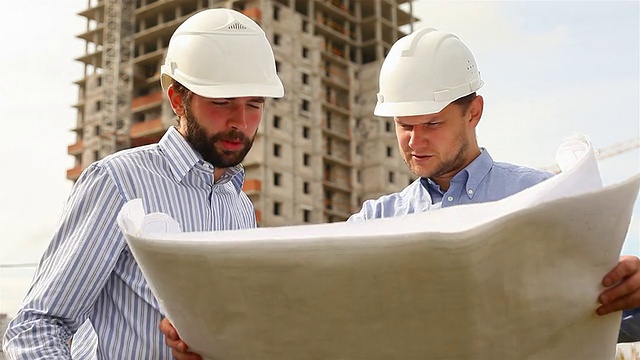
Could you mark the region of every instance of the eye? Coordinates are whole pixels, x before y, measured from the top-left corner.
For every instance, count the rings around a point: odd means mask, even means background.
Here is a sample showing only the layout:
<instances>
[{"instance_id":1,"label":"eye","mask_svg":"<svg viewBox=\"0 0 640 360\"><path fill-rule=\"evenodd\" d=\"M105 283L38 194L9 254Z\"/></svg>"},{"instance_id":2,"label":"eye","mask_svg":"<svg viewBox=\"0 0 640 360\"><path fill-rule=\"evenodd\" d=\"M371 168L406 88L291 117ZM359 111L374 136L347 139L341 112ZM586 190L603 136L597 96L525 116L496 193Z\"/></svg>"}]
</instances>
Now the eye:
<instances>
[{"instance_id":1,"label":"eye","mask_svg":"<svg viewBox=\"0 0 640 360\"><path fill-rule=\"evenodd\" d=\"M247 106L254 109L261 109L263 102L251 102L247 103Z\"/></svg>"},{"instance_id":2,"label":"eye","mask_svg":"<svg viewBox=\"0 0 640 360\"><path fill-rule=\"evenodd\" d=\"M409 131L413 129L413 125L403 124L398 124L399 127L403 130Z\"/></svg>"},{"instance_id":3,"label":"eye","mask_svg":"<svg viewBox=\"0 0 640 360\"><path fill-rule=\"evenodd\" d=\"M440 121L430 121L432 122L428 122L424 124L425 126L430 127L437 127L441 125L443 123Z\"/></svg>"},{"instance_id":4,"label":"eye","mask_svg":"<svg viewBox=\"0 0 640 360\"><path fill-rule=\"evenodd\" d=\"M224 100L215 100L211 101L211 103L216 106L226 106L230 104L230 101Z\"/></svg>"}]
</instances>

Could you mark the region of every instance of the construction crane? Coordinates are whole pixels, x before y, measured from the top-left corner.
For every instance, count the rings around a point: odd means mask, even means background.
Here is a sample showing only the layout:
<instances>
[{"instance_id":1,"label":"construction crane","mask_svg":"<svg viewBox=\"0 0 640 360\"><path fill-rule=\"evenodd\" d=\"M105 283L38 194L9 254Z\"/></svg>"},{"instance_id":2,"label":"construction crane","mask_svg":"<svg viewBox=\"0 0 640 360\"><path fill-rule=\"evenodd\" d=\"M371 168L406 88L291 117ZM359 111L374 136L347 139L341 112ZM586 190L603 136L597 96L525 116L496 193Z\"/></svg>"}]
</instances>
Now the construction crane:
<instances>
[{"instance_id":1,"label":"construction crane","mask_svg":"<svg viewBox=\"0 0 640 360\"><path fill-rule=\"evenodd\" d=\"M100 158L129 146L130 111L133 87L133 70L135 19L135 0L107 0L105 4L104 52L103 63L104 89L104 108L102 112Z\"/></svg>"},{"instance_id":2,"label":"construction crane","mask_svg":"<svg viewBox=\"0 0 640 360\"><path fill-rule=\"evenodd\" d=\"M623 142L616 143L612 145L602 149L596 149L595 152L597 161L603 160L609 158L631 151L635 149L640 148L640 137Z\"/></svg>"}]
</instances>

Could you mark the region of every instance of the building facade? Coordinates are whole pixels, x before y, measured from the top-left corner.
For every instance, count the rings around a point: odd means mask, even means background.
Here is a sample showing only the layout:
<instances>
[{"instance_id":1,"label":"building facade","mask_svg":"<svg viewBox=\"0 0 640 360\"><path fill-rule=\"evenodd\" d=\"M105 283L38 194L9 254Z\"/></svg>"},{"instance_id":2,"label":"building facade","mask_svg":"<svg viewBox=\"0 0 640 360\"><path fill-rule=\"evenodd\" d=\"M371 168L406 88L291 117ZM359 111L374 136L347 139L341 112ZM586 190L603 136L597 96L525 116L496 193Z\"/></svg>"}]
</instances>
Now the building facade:
<instances>
[{"instance_id":1,"label":"building facade","mask_svg":"<svg viewBox=\"0 0 640 360\"><path fill-rule=\"evenodd\" d=\"M261 25L274 48L277 68L285 88L285 98L267 100L264 116L251 151L243 163L246 171L244 190L252 200L260 226L274 226L341 221L360 208L362 201L404 188L414 177L403 162L396 143L393 119L373 117L378 75L384 56L396 40L405 34L400 28L411 31L416 20L411 13L411 0L88 0L86 9L78 13L88 21L85 31L77 36L85 41L85 53L76 59L84 64L84 74L76 83L79 87L77 109L76 142L68 147L68 153L75 157L75 166L67 171L67 179L74 180L92 162L118 150L157 142L169 126L175 125L176 118L160 86L160 70L171 34L190 15L206 8L226 7L241 11Z\"/></svg>"}]
</instances>

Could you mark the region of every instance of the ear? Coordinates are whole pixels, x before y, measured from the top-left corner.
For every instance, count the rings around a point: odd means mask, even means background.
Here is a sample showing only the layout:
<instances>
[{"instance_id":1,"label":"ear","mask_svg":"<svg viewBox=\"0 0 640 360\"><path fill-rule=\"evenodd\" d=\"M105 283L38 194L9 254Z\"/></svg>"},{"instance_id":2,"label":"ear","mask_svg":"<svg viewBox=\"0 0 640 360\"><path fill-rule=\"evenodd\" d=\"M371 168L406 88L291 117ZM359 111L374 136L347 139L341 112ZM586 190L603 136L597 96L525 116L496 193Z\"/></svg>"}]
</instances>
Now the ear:
<instances>
[{"instance_id":1,"label":"ear","mask_svg":"<svg viewBox=\"0 0 640 360\"><path fill-rule=\"evenodd\" d=\"M175 114L179 117L184 116L185 112L185 108L181 94L175 89L172 83L167 90L167 94L170 101L171 106Z\"/></svg>"},{"instance_id":2,"label":"ear","mask_svg":"<svg viewBox=\"0 0 640 360\"><path fill-rule=\"evenodd\" d=\"M470 115L469 121L475 128L479 122L483 112L484 101L481 95L477 95L472 101L469 106L468 111Z\"/></svg>"}]
</instances>

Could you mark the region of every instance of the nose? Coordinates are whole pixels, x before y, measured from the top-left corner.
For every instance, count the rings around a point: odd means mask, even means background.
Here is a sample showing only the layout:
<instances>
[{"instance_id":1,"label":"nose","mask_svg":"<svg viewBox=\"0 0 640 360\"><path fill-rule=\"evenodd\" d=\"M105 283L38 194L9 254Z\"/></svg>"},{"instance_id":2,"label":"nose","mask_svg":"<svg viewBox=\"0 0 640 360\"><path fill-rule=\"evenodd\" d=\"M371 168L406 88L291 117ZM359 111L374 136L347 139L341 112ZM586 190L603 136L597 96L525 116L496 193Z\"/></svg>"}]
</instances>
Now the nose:
<instances>
[{"instance_id":1,"label":"nose","mask_svg":"<svg viewBox=\"0 0 640 360\"><path fill-rule=\"evenodd\" d=\"M415 149L426 146L428 142L427 135L425 130L422 126L416 125L418 126L413 126L412 130L411 130L408 144L411 149Z\"/></svg>"},{"instance_id":2,"label":"nose","mask_svg":"<svg viewBox=\"0 0 640 360\"><path fill-rule=\"evenodd\" d=\"M241 131L247 129L247 123L246 118L247 114L244 104L236 104L227 121L227 126L232 129Z\"/></svg>"}]
</instances>

